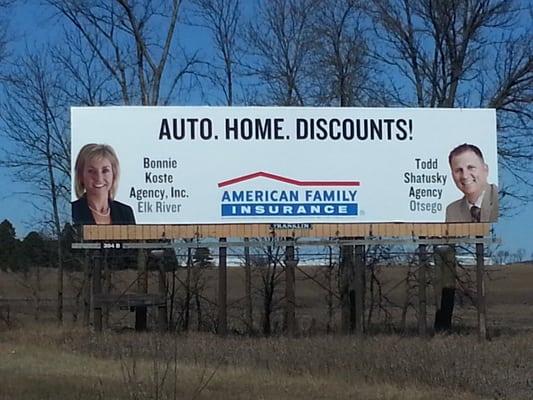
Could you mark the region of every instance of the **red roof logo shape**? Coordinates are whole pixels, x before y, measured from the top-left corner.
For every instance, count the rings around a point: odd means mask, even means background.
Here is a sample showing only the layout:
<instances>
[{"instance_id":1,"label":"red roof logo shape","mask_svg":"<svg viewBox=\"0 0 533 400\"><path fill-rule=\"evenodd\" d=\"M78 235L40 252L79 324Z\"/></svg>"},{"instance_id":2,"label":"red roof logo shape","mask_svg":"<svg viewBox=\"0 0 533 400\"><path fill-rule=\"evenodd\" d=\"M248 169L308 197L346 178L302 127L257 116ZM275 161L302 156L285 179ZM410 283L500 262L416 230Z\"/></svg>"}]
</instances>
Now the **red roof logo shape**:
<instances>
[{"instance_id":1,"label":"red roof logo shape","mask_svg":"<svg viewBox=\"0 0 533 400\"><path fill-rule=\"evenodd\" d=\"M262 177L298 186L350 186L348 187L360 186L360 181L303 181L285 177L267 172L261 171L242 176L223 181L218 183L219 188L227 186L254 179L260 177Z\"/></svg>"}]
</instances>

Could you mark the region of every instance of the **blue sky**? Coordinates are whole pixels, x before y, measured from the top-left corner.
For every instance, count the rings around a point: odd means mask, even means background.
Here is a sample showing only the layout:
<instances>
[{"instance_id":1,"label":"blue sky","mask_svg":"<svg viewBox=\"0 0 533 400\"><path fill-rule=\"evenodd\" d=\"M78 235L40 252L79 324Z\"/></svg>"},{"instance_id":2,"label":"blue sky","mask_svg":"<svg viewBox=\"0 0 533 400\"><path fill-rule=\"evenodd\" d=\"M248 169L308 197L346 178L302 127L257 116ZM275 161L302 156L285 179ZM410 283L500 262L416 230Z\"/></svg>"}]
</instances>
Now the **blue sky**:
<instances>
[{"instance_id":1,"label":"blue sky","mask_svg":"<svg viewBox=\"0 0 533 400\"><path fill-rule=\"evenodd\" d=\"M21 53L27 48L41 45L54 36L62 33L56 29L50 28L52 21L43 11L36 1L31 1L24 4L19 4L11 15L11 32L15 43L11 49L14 54ZM31 197L24 193L33 189L17 182L12 182L10 170L0 169L0 185L3 189L0 193L0 220L7 219L13 223L19 237L25 236L31 229L40 229L36 222L39 218L31 204ZM530 203L519 210L515 210L515 216L501 218L499 222L494 225L496 235L502 242L502 247L512 252L520 248L526 249L527 258L533 254L533 204ZM8 145L0 134L0 148ZM205 37L194 36L194 40L205 41ZM501 176L499 180L504 180L506 176Z\"/></svg>"}]
</instances>

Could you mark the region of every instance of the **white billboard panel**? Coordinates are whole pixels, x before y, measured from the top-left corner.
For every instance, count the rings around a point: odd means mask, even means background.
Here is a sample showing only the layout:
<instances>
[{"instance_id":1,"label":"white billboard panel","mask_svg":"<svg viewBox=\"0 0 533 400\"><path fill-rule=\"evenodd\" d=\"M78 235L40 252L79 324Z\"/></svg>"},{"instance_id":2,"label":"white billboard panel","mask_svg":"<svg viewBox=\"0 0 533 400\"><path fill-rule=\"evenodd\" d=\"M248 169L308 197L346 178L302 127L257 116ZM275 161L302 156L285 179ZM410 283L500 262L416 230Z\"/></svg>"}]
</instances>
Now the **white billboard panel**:
<instances>
[{"instance_id":1,"label":"white billboard panel","mask_svg":"<svg viewBox=\"0 0 533 400\"><path fill-rule=\"evenodd\" d=\"M416 222L474 222L472 206L479 208L477 221L494 221L497 216L497 184L496 111L485 109L467 109L254 107L72 107L72 130L73 222L85 224L105 223L170 224L303 222L308 223ZM114 163L105 152L109 145L114 150L120 170L118 182ZM451 150L465 143L452 157L453 173L448 160Z\"/></svg>"}]
</instances>

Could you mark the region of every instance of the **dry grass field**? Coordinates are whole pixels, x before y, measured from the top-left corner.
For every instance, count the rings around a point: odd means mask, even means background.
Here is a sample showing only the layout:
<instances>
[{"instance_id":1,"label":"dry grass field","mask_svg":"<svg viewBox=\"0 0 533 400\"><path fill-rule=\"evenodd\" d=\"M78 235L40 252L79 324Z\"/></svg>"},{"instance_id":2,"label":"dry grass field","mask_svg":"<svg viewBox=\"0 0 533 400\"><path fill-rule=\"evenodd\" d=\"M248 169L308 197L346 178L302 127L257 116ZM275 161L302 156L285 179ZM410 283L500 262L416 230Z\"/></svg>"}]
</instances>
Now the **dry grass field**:
<instances>
[{"instance_id":1,"label":"dry grass field","mask_svg":"<svg viewBox=\"0 0 533 400\"><path fill-rule=\"evenodd\" d=\"M309 330L309 321L315 319L320 322L325 316L324 294L314 282L299 274L297 281L298 317L301 335L296 338L272 337L266 338L235 335L224 338L208 333L164 335L153 332L139 334L126 330L109 329L100 335L71 321L68 310L65 324L58 328L53 321L53 302L41 301L39 320L35 320L31 302L13 302L9 325L0 318L0 399L307 399L432 399L533 399L533 265L490 267L487 279L487 293L490 340L481 344L473 331L476 316L474 307L466 303L457 307L455 325L459 334L417 338L409 330L401 334L372 333L362 338ZM32 289L16 274L0 273L0 298L32 298ZM401 302L404 291L401 281L405 272L400 268L388 268L383 273L384 287L394 301ZM236 320L239 313L238 300L243 296L242 270L233 268L229 275L231 317ZM44 271L39 290L43 298L53 298L55 271ZM216 272L212 271L208 292L215 296ZM116 311L116 323L127 325L131 322ZM125 282L132 273L126 271L118 281ZM412 314L409 319L410 326L416 326ZM64 296L71 298L70 288ZM433 311L429 309L429 326Z\"/></svg>"}]
</instances>

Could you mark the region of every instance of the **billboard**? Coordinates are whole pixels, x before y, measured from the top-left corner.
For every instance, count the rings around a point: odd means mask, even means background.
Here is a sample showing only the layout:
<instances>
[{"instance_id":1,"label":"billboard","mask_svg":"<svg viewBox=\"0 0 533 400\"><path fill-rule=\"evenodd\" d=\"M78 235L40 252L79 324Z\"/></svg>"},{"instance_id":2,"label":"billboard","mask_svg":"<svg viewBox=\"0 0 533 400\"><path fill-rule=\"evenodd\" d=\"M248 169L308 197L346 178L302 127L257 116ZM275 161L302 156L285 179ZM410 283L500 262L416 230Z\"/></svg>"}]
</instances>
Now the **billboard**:
<instances>
[{"instance_id":1,"label":"billboard","mask_svg":"<svg viewBox=\"0 0 533 400\"><path fill-rule=\"evenodd\" d=\"M274 107L76 107L71 110L72 136L72 211L74 224L217 224L240 223L364 223L397 222L491 222L498 218L498 184L495 110L488 109L350 108Z\"/></svg>"}]
</instances>

